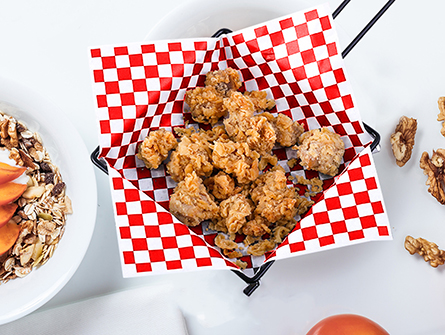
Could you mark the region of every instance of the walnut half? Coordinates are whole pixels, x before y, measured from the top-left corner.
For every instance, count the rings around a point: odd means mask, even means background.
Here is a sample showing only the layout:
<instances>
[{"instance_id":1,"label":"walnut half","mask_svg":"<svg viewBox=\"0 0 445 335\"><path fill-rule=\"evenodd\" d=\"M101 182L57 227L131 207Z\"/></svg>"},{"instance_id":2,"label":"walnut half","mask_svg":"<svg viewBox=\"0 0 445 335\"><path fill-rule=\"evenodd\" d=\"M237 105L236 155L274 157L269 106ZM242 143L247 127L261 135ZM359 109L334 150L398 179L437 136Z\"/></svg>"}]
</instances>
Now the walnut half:
<instances>
[{"instance_id":1,"label":"walnut half","mask_svg":"<svg viewBox=\"0 0 445 335\"><path fill-rule=\"evenodd\" d=\"M434 151L431 160L427 152L423 152L420 161L420 168L424 169L424 174L428 176L427 183L425 184L429 186L428 190L441 204L445 204L445 176L444 172L445 168L445 149L437 149L437 151Z\"/></svg>"},{"instance_id":2,"label":"walnut half","mask_svg":"<svg viewBox=\"0 0 445 335\"><path fill-rule=\"evenodd\" d=\"M437 121L445 121L445 97L440 97L438 100L439 113L437 119ZM443 122L442 125L441 133L444 137L445 135L445 122Z\"/></svg>"},{"instance_id":3,"label":"walnut half","mask_svg":"<svg viewBox=\"0 0 445 335\"><path fill-rule=\"evenodd\" d=\"M417 120L415 119L402 116L399 121L398 125L396 126L395 131L391 136L390 140L392 147L392 149L397 165L401 167L405 165L407 161L411 158L412 151L415 143L415 137L417 129Z\"/></svg>"},{"instance_id":4,"label":"walnut half","mask_svg":"<svg viewBox=\"0 0 445 335\"><path fill-rule=\"evenodd\" d=\"M445 263L445 251L439 249L437 245L422 238L415 239L408 235L405 239L405 249L412 255L416 253L423 257L425 261L429 263L432 267L437 267Z\"/></svg>"}]
</instances>

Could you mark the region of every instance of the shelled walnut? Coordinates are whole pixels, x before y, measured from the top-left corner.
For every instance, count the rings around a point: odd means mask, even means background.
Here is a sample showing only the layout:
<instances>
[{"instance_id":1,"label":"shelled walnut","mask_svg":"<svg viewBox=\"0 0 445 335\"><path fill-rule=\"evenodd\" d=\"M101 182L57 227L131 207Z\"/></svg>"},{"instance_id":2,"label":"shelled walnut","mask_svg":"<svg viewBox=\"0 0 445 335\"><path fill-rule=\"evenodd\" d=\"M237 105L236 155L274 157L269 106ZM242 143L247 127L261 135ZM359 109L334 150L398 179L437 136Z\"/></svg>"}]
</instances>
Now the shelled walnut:
<instances>
[{"instance_id":1,"label":"shelled walnut","mask_svg":"<svg viewBox=\"0 0 445 335\"><path fill-rule=\"evenodd\" d=\"M445 121L445 97L440 97L438 100L439 113L437 119L437 121ZM442 122L442 126L441 133L444 137L445 135L445 122Z\"/></svg>"},{"instance_id":2,"label":"shelled walnut","mask_svg":"<svg viewBox=\"0 0 445 335\"><path fill-rule=\"evenodd\" d=\"M405 248L412 256L416 253L423 257L425 261L429 263L432 267L437 267L445 263L445 251L438 248L438 247L434 242L430 242L420 237L416 239L408 235L405 239Z\"/></svg>"},{"instance_id":3,"label":"shelled walnut","mask_svg":"<svg viewBox=\"0 0 445 335\"><path fill-rule=\"evenodd\" d=\"M402 116L399 121L398 125L396 126L395 131L391 136L390 140L392 147L392 149L397 165L401 167L405 165L407 161L411 158L412 151L415 143L415 137L417 129L417 120L415 119Z\"/></svg>"},{"instance_id":4,"label":"shelled walnut","mask_svg":"<svg viewBox=\"0 0 445 335\"><path fill-rule=\"evenodd\" d=\"M429 186L428 190L441 204L445 204L445 176L444 172L445 168L445 149L438 149L432 154L431 160L427 152L423 152L420 161L420 168L424 169L424 174L428 176L427 183L425 184Z\"/></svg>"}]
</instances>

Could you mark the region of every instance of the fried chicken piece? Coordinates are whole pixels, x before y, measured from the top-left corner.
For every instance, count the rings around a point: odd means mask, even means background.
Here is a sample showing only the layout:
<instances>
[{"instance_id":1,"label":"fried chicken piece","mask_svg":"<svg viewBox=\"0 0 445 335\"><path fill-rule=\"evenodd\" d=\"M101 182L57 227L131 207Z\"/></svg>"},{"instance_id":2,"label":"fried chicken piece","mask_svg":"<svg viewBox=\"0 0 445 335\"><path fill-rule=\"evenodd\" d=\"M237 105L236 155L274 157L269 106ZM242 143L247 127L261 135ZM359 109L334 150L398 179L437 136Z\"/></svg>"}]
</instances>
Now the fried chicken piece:
<instances>
[{"instance_id":1,"label":"fried chicken piece","mask_svg":"<svg viewBox=\"0 0 445 335\"><path fill-rule=\"evenodd\" d=\"M278 157L275 155L270 154L266 153L267 154L263 154L260 158L259 167L260 170L264 170L267 166L269 164L273 166L276 166L278 163Z\"/></svg>"},{"instance_id":2,"label":"fried chicken piece","mask_svg":"<svg viewBox=\"0 0 445 335\"><path fill-rule=\"evenodd\" d=\"M220 138L224 138L227 139L229 138L224 127L225 126L216 126L211 129L206 131L201 130L199 136L200 136L202 140L209 142L207 143L212 143L216 140Z\"/></svg>"},{"instance_id":3,"label":"fried chicken piece","mask_svg":"<svg viewBox=\"0 0 445 335\"><path fill-rule=\"evenodd\" d=\"M212 198L208 193L200 177L198 177L194 170L191 173L187 175L183 181L179 182L170 198L170 212L180 220L180 221L189 226L195 226L201 223L202 221L214 219L218 214L218 207Z\"/></svg>"},{"instance_id":4,"label":"fried chicken piece","mask_svg":"<svg viewBox=\"0 0 445 335\"><path fill-rule=\"evenodd\" d=\"M227 111L223 104L224 95L222 97L212 85L207 87L198 87L192 90L187 91L185 95L185 101L189 106L192 117L196 122L214 125L222 117L226 115Z\"/></svg>"},{"instance_id":5,"label":"fried chicken piece","mask_svg":"<svg viewBox=\"0 0 445 335\"><path fill-rule=\"evenodd\" d=\"M220 210L219 214L223 223L227 228L228 233L233 234L238 233L243 227L247 221L246 218L251 214L253 209L252 204L243 194L236 194L226 199L220 203Z\"/></svg>"},{"instance_id":6,"label":"fried chicken piece","mask_svg":"<svg viewBox=\"0 0 445 335\"><path fill-rule=\"evenodd\" d=\"M272 150L275 144L277 138L273 126L267 120L265 117L258 115L260 116L254 116L251 120L250 130L249 127L245 133L247 137L247 143L252 150L256 150L262 155L269 154Z\"/></svg>"},{"instance_id":7,"label":"fried chicken piece","mask_svg":"<svg viewBox=\"0 0 445 335\"><path fill-rule=\"evenodd\" d=\"M168 158L168 155L170 151L177 147L178 143L172 132L171 133L162 128L155 131L151 131L149 134L139 146L138 150L137 157L142 160L147 168L152 169L157 169L164 160Z\"/></svg>"},{"instance_id":8,"label":"fried chicken piece","mask_svg":"<svg viewBox=\"0 0 445 335\"><path fill-rule=\"evenodd\" d=\"M297 157L301 160L300 163L305 169L317 171L327 175L334 176L338 173L338 169L345 151L345 146L339 135L324 127L323 128L311 130L302 134L299 139L300 145L292 148L297 149Z\"/></svg>"},{"instance_id":9,"label":"fried chicken piece","mask_svg":"<svg viewBox=\"0 0 445 335\"><path fill-rule=\"evenodd\" d=\"M214 243L215 241L216 246L217 246L222 249L227 250L233 250L238 248L238 247L237 243L231 240L226 238L223 234L218 234L215 238Z\"/></svg>"},{"instance_id":10,"label":"fried chicken piece","mask_svg":"<svg viewBox=\"0 0 445 335\"><path fill-rule=\"evenodd\" d=\"M276 118L270 112L266 112L261 114L267 118L274 128L277 138L276 142L285 147L289 147L294 145L297 143L298 139L304 131L304 127L296 121L292 121L291 118L284 114L278 114Z\"/></svg>"},{"instance_id":11,"label":"fried chicken piece","mask_svg":"<svg viewBox=\"0 0 445 335\"><path fill-rule=\"evenodd\" d=\"M274 249L276 245L273 241L269 240L265 239L267 240L261 240L258 242L249 246L246 253L250 254L254 256L261 256L265 254L265 253Z\"/></svg>"},{"instance_id":12,"label":"fried chicken piece","mask_svg":"<svg viewBox=\"0 0 445 335\"><path fill-rule=\"evenodd\" d=\"M289 220L291 221L284 220L277 222L275 227L273 228L272 233L270 240L278 244L282 243L282 242L286 236L290 233L295 226L296 224L296 219Z\"/></svg>"},{"instance_id":13,"label":"fried chicken piece","mask_svg":"<svg viewBox=\"0 0 445 335\"><path fill-rule=\"evenodd\" d=\"M249 183L257 178L259 174L259 170L258 166L259 162L259 154L255 151L251 150L246 143L237 143L230 140L223 139L219 139L214 142L212 156L212 160L215 167L229 174L233 174L237 178L238 183L243 184Z\"/></svg>"},{"instance_id":14,"label":"fried chicken piece","mask_svg":"<svg viewBox=\"0 0 445 335\"><path fill-rule=\"evenodd\" d=\"M239 258L243 256L241 252L237 250L238 246L235 242L229 239L226 239L224 235L222 234L218 234L215 238L215 245L222 249L223 252L226 257L231 258Z\"/></svg>"},{"instance_id":15,"label":"fried chicken piece","mask_svg":"<svg viewBox=\"0 0 445 335\"><path fill-rule=\"evenodd\" d=\"M207 148L208 148L208 144L211 143L219 138L223 138L227 139L229 138L225 130L224 126L215 126L208 130L198 129L197 131L194 127L182 128L178 127L174 129L177 134L181 137L186 136L190 138L194 137L194 138L199 140ZM202 142L201 141L206 141Z\"/></svg>"},{"instance_id":16,"label":"fried chicken piece","mask_svg":"<svg viewBox=\"0 0 445 335\"><path fill-rule=\"evenodd\" d=\"M236 142L244 142L248 144L251 149L256 151L262 155L270 152L275 145L276 137L275 131L271 123L268 121L266 117L259 115L254 116L255 106L249 97L237 92L233 92L229 99L224 99L224 105L230 116L223 121L228 135Z\"/></svg>"},{"instance_id":17,"label":"fried chicken piece","mask_svg":"<svg viewBox=\"0 0 445 335\"><path fill-rule=\"evenodd\" d=\"M250 196L256 205L255 213L260 215L267 219L269 223L273 223L283 219L290 220L298 213L299 197L294 188L287 187L287 180L284 169L279 165L260 176L253 184L253 189Z\"/></svg>"},{"instance_id":18,"label":"fried chicken piece","mask_svg":"<svg viewBox=\"0 0 445 335\"><path fill-rule=\"evenodd\" d=\"M205 87L198 87L192 90L187 91L185 95L185 101L189 106L192 117L196 122L214 125L222 117L226 115L227 111L223 103L223 99L230 96L232 92L237 90L241 85L238 72L234 69L228 68L229 69L208 72L206 76Z\"/></svg>"},{"instance_id":19,"label":"fried chicken piece","mask_svg":"<svg viewBox=\"0 0 445 335\"><path fill-rule=\"evenodd\" d=\"M244 226L242 231L244 235L251 236L260 237L267 233L270 233L269 224L269 223L264 217L259 215L255 215L253 219L248 221Z\"/></svg>"},{"instance_id":20,"label":"fried chicken piece","mask_svg":"<svg viewBox=\"0 0 445 335\"><path fill-rule=\"evenodd\" d=\"M296 176L296 182L301 185L306 185L310 187L310 190L306 191L305 194L306 197L313 197L317 195L319 193L323 191L323 181L320 179L316 177L309 180L302 176Z\"/></svg>"},{"instance_id":21,"label":"fried chicken piece","mask_svg":"<svg viewBox=\"0 0 445 335\"><path fill-rule=\"evenodd\" d=\"M167 165L167 170L174 181L178 182L182 180L194 170L198 176L210 176L213 170L213 166L211 162L211 150L209 146L209 142L205 139L206 135L200 132L198 133L194 132L189 135L183 135L175 151L172 152L170 160Z\"/></svg>"},{"instance_id":22,"label":"fried chicken piece","mask_svg":"<svg viewBox=\"0 0 445 335\"><path fill-rule=\"evenodd\" d=\"M260 112L260 111L269 110L275 107L275 101L272 99L267 99L267 92L265 91L245 91L244 95L250 98L250 99L254 105L255 109L255 111Z\"/></svg>"},{"instance_id":23,"label":"fried chicken piece","mask_svg":"<svg viewBox=\"0 0 445 335\"><path fill-rule=\"evenodd\" d=\"M221 96L228 97L230 96L231 92L238 90L242 84L238 73L235 69L231 68L227 68L222 70L211 71L206 74L205 86L208 87L210 86L215 88L216 90Z\"/></svg>"},{"instance_id":24,"label":"fried chicken piece","mask_svg":"<svg viewBox=\"0 0 445 335\"><path fill-rule=\"evenodd\" d=\"M241 191L241 187L236 186L235 181L231 176L220 170L217 175L207 178L204 183L208 189L216 199L220 200L224 200L240 192Z\"/></svg>"}]
</instances>

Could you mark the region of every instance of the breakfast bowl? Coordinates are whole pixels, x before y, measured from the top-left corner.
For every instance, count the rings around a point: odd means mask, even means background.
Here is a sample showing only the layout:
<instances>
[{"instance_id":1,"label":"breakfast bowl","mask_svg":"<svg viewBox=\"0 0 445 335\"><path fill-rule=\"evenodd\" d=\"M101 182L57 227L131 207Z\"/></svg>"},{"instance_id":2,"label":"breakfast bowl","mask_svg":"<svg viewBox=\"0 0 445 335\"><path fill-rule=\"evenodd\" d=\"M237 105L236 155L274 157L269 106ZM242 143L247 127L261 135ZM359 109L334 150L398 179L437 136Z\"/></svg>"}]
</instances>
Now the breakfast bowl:
<instances>
[{"instance_id":1,"label":"breakfast bowl","mask_svg":"<svg viewBox=\"0 0 445 335\"><path fill-rule=\"evenodd\" d=\"M4 280L0 285L0 325L13 321L30 313L42 306L60 291L77 270L85 254L90 242L94 228L96 215L96 186L94 172L89 163L87 151L82 139L75 128L63 114L63 111L55 106L49 101L32 90L8 79L0 78L0 109L4 114L13 118L26 127L30 133L37 133L45 150L51 159L51 163L59 169L65 188L66 195L71 201L72 210L67 211L65 226L59 234L60 240L51 249L51 255L44 264L29 269L26 275L21 275L10 280ZM10 268L12 272L17 272L20 264L16 262ZM44 219L53 220L44 215Z\"/></svg>"}]
</instances>

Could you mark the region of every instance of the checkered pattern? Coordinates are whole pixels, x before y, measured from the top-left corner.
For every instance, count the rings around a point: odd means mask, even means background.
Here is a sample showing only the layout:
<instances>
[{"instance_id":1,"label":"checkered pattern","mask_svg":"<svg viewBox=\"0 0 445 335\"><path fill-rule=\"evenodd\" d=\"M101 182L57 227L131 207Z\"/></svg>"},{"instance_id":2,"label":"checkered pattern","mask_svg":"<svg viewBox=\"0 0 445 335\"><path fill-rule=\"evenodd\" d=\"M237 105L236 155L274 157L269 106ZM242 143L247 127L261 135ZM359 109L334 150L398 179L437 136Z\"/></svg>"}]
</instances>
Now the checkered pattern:
<instances>
[{"instance_id":1,"label":"checkered pattern","mask_svg":"<svg viewBox=\"0 0 445 335\"><path fill-rule=\"evenodd\" d=\"M268 260L275 259L281 259L293 256L297 254L306 254L344 245L348 245L365 241L392 239L385 209L370 148L368 147L356 157L336 180L335 184L325 191L322 198L316 203L282 244L273 252L269 255Z\"/></svg>"},{"instance_id":2,"label":"checkered pattern","mask_svg":"<svg viewBox=\"0 0 445 335\"><path fill-rule=\"evenodd\" d=\"M203 85L207 71L229 67L237 69L241 75L243 83L241 90L265 90L277 103L272 113L283 113L300 122L308 129L327 127L341 135L347 149L340 170L344 172L337 180L345 178L352 162L369 145L371 138L363 129L358 111L354 106L351 89L338 48L337 36L327 6L320 6L216 38L205 38L99 47L91 49L90 63L97 106L96 110L100 129L101 156L108 162L123 266L125 276L133 276L142 273L205 267L234 267L213 246L214 233L198 227L189 230L168 213L169 197L176 185L167 174L164 164L151 172L135 156L138 145L152 129L182 127L188 122L197 128L184 106L184 93L189 89ZM325 215L315 211L326 202L328 194L339 187L334 178L323 179L325 194L316 198L317 204L300 222L299 226L277 250L260 258L243 257L250 267L259 266L267 259L286 257L296 251L311 252L315 240L325 247L335 247L372 239L367 230L362 237L347 228L350 238L340 238L341 234L328 233L314 221L320 232L310 227L312 220L319 219L349 222L352 211L345 213L337 208L330 208ZM296 174L311 178L319 175L314 171L304 171L298 164L290 170L286 162L295 156L295 150L275 148L274 153L288 174ZM293 248L294 234L302 236L304 244ZM365 215L369 217L386 216L384 212ZM337 223L330 230L344 232ZM367 204L359 202L360 214ZM371 201L360 200L372 204L377 201L374 194ZM389 228L386 234L377 235L383 238L389 236ZM350 195L341 198L355 198L352 190ZM372 219L363 219L365 227ZM157 237L148 231L160 231ZM373 192L381 196L378 186ZM368 155L369 161L373 167L372 156ZM369 177L376 177L375 169ZM341 211L343 217L336 218Z\"/></svg>"},{"instance_id":3,"label":"checkered pattern","mask_svg":"<svg viewBox=\"0 0 445 335\"><path fill-rule=\"evenodd\" d=\"M119 238L119 246L124 277L134 277L141 273L152 272L161 273L172 270L186 270L209 267L214 268L235 268L234 264L224 258L216 249L211 246L202 238L189 229L167 211L125 179L114 168L108 168L112 191L112 197L114 205L117 234Z\"/></svg>"}]
</instances>

